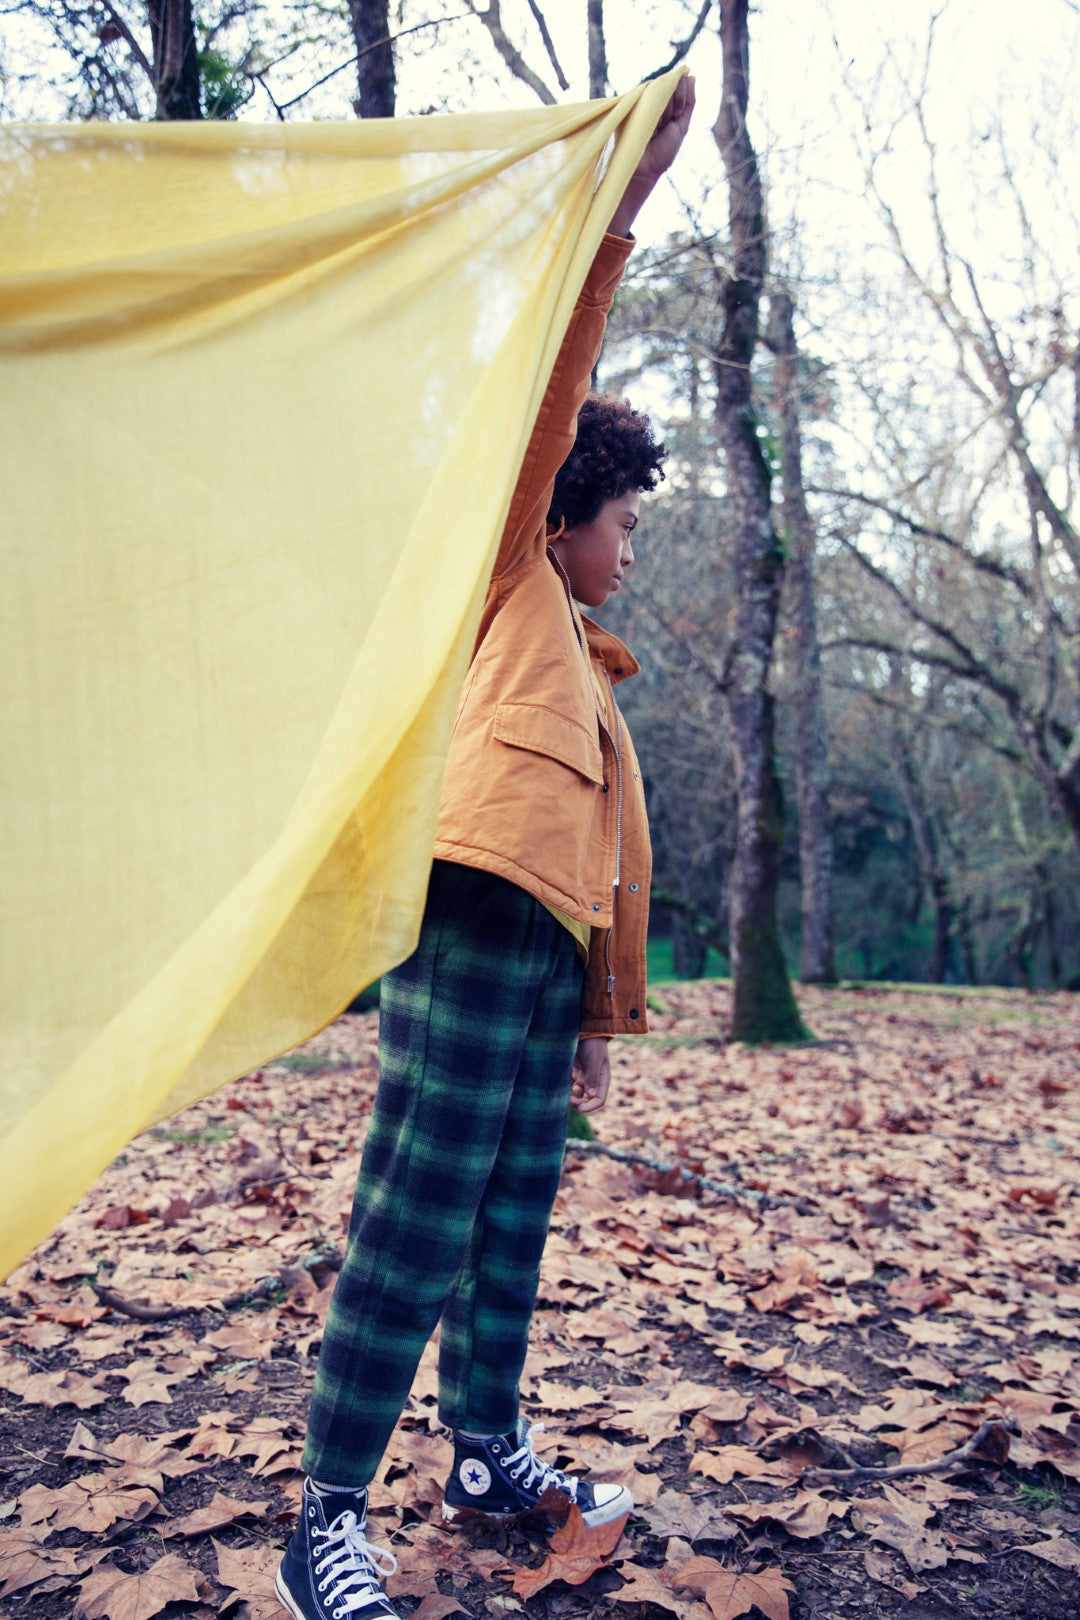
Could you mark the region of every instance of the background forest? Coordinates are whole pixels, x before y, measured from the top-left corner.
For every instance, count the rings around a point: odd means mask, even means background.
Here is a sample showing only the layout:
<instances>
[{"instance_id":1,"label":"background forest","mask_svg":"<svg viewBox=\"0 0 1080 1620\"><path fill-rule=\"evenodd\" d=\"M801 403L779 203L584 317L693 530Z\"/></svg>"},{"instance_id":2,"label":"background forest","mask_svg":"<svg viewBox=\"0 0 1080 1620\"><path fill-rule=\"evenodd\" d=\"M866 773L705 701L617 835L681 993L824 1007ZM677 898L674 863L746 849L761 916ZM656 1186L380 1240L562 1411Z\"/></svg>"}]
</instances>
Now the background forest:
<instances>
[{"instance_id":1,"label":"background forest","mask_svg":"<svg viewBox=\"0 0 1080 1620\"><path fill-rule=\"evenodd\" d=\"M699 78L698 126L690 160L649 216L617 305L597 381L654 413L672 450L666 486L645 504L635 571L607 621L632 643L644 673L621 693L647 773L656 851L657 956L686 975L727 968L733 934L775 907L789 969L811 983L842 977L1080 987L1080 332L1076 102L1080 8L1070 0L1033 0L1023 15L985 0L924 0L905 8L766 0L749 16L745 0L442 0L350 0L349 5L180 0L8 0L0 9L0 114L7 119L393 116L606 95L684 59Z\"/></svg>"}]
</instances>

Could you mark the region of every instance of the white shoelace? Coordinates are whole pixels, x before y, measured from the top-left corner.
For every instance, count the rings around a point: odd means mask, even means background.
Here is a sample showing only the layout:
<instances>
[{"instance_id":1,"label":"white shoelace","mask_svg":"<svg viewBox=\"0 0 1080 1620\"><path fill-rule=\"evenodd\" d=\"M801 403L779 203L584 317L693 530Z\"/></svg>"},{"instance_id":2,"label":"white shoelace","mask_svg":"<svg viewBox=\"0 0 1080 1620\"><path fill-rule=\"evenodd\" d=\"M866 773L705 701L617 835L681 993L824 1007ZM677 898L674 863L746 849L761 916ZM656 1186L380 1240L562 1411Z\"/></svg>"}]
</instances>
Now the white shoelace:
<instances>
[{"instance_id":1,"label":"white shoelace","mask_svg":"<svg viewBox=\"0 0 1080 1620\"><path fill-rule=\"evenodd\" d=\"M579 1480L552 1467L535 1454L532 1444L532 1436L543 1431L546 1425L534 1424L526 1431L524 1442L518 1450L503 1459L503 1464L514 1481L521 1481L525 1489L532 1489L539 1478L541 1489L554 1486L566 1492L572 1501L576 1501Z\"/></svg>"},{"instance_id":2,"label":"white shoelace","mask_svg":"<svg viewBox=\"0 0 1080 1620\"><path fill-rule=\"evenodd\" d=\"M332 1522L326 1531L314 1528L311 1535L322 1539L323 1545L316 1550L315 1573L321 1577L316 1588L321 1593L329 1588L328 1600L340 1604L333 1612L335 1620L368 1607L383 1599L378 1577L394 1574L398 1567L396 1557L386 1549L376 1547L367 1541L363 1528L352 1511L344 1511Z\"/></svg>"}]
</instances>

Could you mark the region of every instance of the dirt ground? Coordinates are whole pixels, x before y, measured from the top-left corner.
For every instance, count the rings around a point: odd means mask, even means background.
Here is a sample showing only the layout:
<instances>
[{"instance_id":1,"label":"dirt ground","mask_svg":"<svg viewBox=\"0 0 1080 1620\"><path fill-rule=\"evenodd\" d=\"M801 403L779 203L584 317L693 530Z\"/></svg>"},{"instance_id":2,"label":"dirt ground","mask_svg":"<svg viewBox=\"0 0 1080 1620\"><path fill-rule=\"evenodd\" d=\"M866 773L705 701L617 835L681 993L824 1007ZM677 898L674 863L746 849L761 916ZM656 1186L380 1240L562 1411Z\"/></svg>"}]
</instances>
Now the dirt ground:
<instances>
[{"instance_id":1,"label":"dirt ground","mask_svg":"<svg viewBox=\"0 0 1080 1620\"><path fill-rule=\"evenodd\" d=\"M1001 992L842 990L800 996L816 1043L756 1052L727 1043L728 987L705 983L661 989L646 1038L614 1045L615 1090L592 1149L571 1147L545 1262L523 1406L549 1459L628 1482L639 1505L614 1548L564 1529L551 1545L530 1527L445 1533L438 1518L449 1448L434 1416L435 1350L430 1346L373 1498L370 1534L400 1558L390 1589L403 1616L528 1614L550 1620L737 1617L938 1620L963 1614L1055 1620L1080 1614L1080 1301L1076 1176L1080 998ZM136 1141L0 1294L0 1615L15 1620L281 1615L270 1585L297 1503L304 1414L375 1078L375 1018L347 1016L297 1051ZM938 1466L983 1429L983 1442L957 1464Z\"/></svg>"}]
</instances>

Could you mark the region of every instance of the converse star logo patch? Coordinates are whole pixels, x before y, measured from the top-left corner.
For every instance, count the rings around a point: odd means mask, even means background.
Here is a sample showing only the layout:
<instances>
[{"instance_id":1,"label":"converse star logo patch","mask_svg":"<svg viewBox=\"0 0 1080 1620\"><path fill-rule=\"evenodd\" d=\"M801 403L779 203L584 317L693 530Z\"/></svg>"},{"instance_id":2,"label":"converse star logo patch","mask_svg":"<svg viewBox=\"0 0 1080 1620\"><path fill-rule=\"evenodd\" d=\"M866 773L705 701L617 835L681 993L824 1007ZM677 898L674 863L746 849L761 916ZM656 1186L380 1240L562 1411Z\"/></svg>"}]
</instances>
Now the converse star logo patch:
<instances>
[{"instance_id":1,"label":"converse star logo patch","mask_svg":"<svg viewBox=\"0 0 1080 1620\"><path fill-rule=\"evenodd\" d=\"M475 1496L485 1494L491 1486L491 1474L485 1463L477 1459L467 1459L461 1463L458 1472L459 1480L468 1494Z\"/></svg>"}]
</instances>

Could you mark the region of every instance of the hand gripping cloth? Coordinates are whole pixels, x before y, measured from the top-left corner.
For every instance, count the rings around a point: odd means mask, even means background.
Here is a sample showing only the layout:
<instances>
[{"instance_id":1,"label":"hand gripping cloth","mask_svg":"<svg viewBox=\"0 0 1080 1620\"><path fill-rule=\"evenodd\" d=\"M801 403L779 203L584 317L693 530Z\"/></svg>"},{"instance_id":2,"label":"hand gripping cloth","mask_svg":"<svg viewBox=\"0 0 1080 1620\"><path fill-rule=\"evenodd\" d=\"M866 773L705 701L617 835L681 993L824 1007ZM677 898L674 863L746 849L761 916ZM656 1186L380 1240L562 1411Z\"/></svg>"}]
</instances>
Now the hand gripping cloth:
<instances>
[{"instance_id":1,"label":"hand gripping cloth","mask_svg":"<svg viewBox=\"0 0 1080 1620\"><path fill-rule=\"evenodd\" d=\"M0 506L5 578L0 615L4 910L0 1066L0 1273L7 1275L137 1132L306 1038L414 946L424 899L445 751L495 549L547 376L601 235L673 88L676 72L612 101L496 114L314 125L166 124L0 127Z\"/></svg>"}]
</instances>

